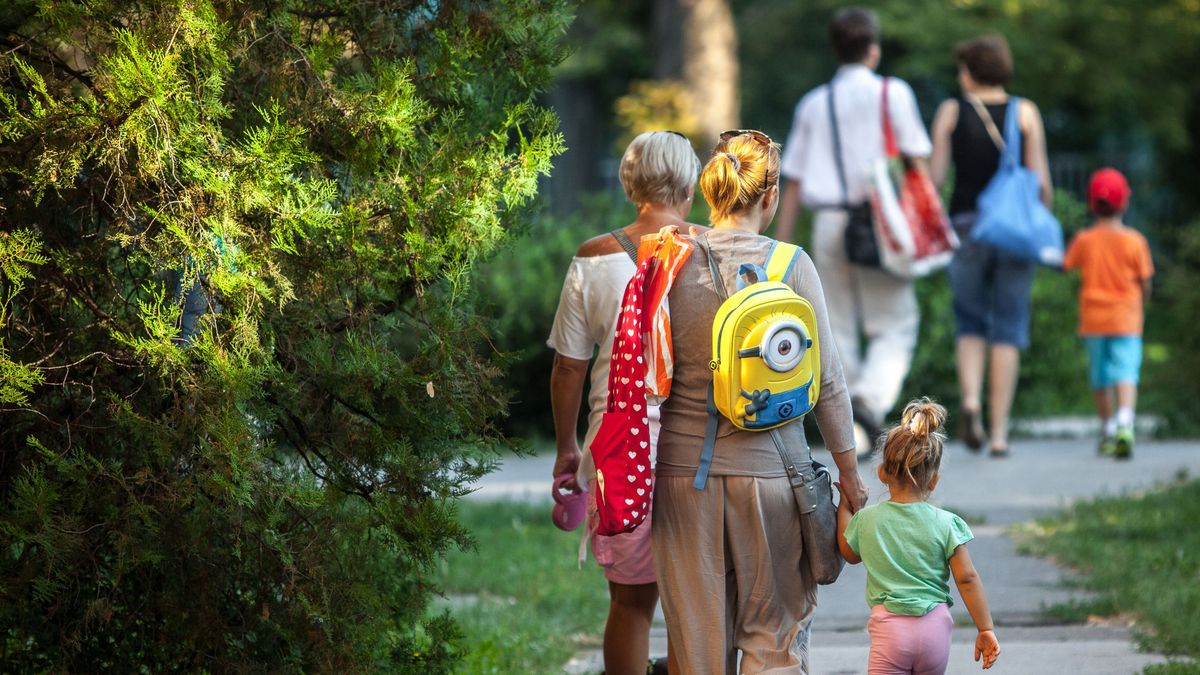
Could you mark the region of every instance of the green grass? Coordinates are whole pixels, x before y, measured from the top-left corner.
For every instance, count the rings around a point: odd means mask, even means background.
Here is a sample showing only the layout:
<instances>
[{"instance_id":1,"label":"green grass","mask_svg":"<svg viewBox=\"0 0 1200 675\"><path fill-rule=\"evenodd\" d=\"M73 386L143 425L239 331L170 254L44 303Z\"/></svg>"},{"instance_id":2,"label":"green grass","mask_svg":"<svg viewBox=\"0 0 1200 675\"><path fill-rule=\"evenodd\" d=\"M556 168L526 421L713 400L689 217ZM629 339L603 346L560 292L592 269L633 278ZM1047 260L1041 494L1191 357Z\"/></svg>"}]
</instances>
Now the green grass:
<instances>
[{"instance_id":1,"label":"green grass","mask_svg":"<svg viewBox=\"0 0 1200 675\"><path fill-rule=\"evenodd\" d=\"M446 594L451 613L464 631L467 654L458 672L475 674L494 673L561 673L563 665L579 650L600 645L608 605L607 584L598 566L591 559L579 570L576 563L580 532L565 533L555 528L550 519L550 506L507 502L462 502L460 509L461 519L477 539L477 550L450 554L442 565L439 581Z\"/></svg>"},{"instance_id":2,"label":"green grass","mask_svg":"<svg viewBox=\"0 0 1200 675\"><path fill-rule=\"evenodd\" d=\"M1200 662L1186 660L1200 657L1200 480L1180 481L1145 494L1103 498L1078 504L1059 517L1041 521L1020 533L1024 550L1051 557L1081 573L1080 586L1098 593L1095 601L1051 608L1048 612L1057 618L1081 618L1087 614L1130 614L1137 617L1136 637L1142 648L1185 660L1145 671L1159 675L1200 672Z\"/></svg>"}]
</instances>

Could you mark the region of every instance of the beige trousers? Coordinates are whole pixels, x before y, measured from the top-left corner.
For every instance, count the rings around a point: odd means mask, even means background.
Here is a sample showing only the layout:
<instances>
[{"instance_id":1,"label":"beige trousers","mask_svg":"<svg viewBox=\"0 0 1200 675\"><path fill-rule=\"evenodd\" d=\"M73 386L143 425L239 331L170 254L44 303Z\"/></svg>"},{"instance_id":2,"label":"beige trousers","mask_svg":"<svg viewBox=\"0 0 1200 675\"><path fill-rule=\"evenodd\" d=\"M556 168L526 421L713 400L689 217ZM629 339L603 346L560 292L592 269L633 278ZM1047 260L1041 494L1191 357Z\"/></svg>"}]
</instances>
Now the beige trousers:
<instances>
[{"instance_id":1,"label":"beige trousers","mask_svg":"<svg viewBox=\"0 0 1200 675\"><path fill-rule=\"evenodd\" d=\"M787 478L761 478L738 476L710 476L705 490L693 489L691 477L659 476L655 488L652 536L656 573L668 631L670 673L705 674L736 673L737 653L741 652L740 673L803 674L808 673L808 635L816 600L816 586L801 565L802 544L797 507Z\"/></svg>"},{"instance_id":2,"label":"beige trousers","mask_svg":"<svg viewBox=\"0 0 1200 675\"><path fill-rule=\"evenodd\" d=\"M911 363L918 335L919 309L912 282L895 277L880 269L862 267L850 263L845 255L844 236L848 216L845 211L822 210L815 213L811 254L822 283L831 328L842 363L846 382L852 397L861 400L878 419L882 420L895 405Z\"/></svg>"}]
</instances>

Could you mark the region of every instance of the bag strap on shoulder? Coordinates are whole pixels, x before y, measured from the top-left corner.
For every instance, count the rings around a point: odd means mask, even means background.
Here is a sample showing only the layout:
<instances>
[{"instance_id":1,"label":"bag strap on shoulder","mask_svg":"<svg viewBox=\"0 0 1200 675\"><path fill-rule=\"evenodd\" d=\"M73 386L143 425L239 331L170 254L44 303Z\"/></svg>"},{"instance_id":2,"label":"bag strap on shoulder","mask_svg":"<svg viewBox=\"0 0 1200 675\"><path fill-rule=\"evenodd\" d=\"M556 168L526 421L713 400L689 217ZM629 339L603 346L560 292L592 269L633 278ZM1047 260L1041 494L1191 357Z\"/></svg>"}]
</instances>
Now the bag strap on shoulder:
<instances>
[{"instance_id":1,"label":"bag strap on shoulder","mask_svg":"<svg viewBox=\"0 0 1200 675\"><path fill-rule=\"evenodd\" d=\"M779 241L775 241L772 245L766 263L766 275L768 279L785 283L792 271L802 249L797 245Z\"/></svg>"},{"instance_id":2,"label":"bag strap on shoulder","mask_svg":"<svg viewBox=\"0 0 1200 675\"><path fill-rule=\"evenodd\" d=\"M714 389L714 383L711 378L707 387L707 398L706 407L707 417L705 434L702 449L693 483L693 487L698 490L704 490L714 454L716 436L718 428L719 412L715 406ZM698 238L698 244L705 252L711 277L718 297L724 302L727 298L727 290L720 273L718 265L706 235Z\"/></svg>"},{"instance_id":3,"label":"bag strap on shoulder","mask_svg":"<svg viewBox=\"0 0 1200 675\"><path fill-rule=\"evenodd\" d=\"M832 134L834 158L842 196L842 208L849 208L847 183L843 161L842 151L834 97L834 82L832 79L828 84L827 105Z\"/></svg>"},{"instance_id":4,"label":"bag strap on shoulder","mask_svg":"<svg viewBox=\"0 0 1200 675\"><path fill-rule=\"evenodd\" d=\"M621 229L610 231L610 235L616 240L631 259L636 266L638 263L638 247L626 233Z\"/></svg>"},{"instance_id":5,"label":"bag strap on shoulder","mask_svg":"<svg viewBox=\"0 0 1200 675\"><path fill-rule=\"evenodd\" d=\"M1006 145L1001 162L1002 166L1006 165L1010 168L1015 168L1020 164L1021 144L1021 135L1019 122L1020 98L1014 96L1009 99L1005 120L1004 139Z\"/></svg>"},{"instance_id":6,"label":"bag strap on shoulder","mask_svg":"<svg viewBox=\"0 0 1200 675\"><path fill-rule=\"evenodd\" d=\"M889 159L895 158L899 156L899 151L890 117L890 112L888 102L888 86L890 78L884 77L882 82L881 105L881 116L884 141L885 156Z\"/></svg>"},{"instance_id":7,"label":"bag strap on shoulder","mask_svg":"<svg viewBox=\"0 0 1200 675\"><path fill-rule=\"evenodd\" d=\"M996 148L1003 153L1007 147L1005 141L996 125L992 116L980 99L975 94L965 94L964 97L973 107L984 125Z\"/></svg>"}]
</instances>

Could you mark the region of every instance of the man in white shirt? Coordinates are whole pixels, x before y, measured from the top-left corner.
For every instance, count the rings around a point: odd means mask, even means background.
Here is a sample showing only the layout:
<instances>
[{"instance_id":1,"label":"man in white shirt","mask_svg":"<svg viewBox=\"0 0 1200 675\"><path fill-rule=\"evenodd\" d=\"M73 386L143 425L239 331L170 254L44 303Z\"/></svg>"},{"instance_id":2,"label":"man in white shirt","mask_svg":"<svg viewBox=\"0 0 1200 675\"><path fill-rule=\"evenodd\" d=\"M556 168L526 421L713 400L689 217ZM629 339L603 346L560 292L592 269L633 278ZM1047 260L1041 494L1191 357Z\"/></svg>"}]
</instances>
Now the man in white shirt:
<instances>
[{"instance_id":1,"label":"man in white shirt","mask_svg":"<svg viewBox=\"0 0 1200 675\"><path fill-rule=\"evenodd\" d=\"M912 284L878 268L851 263L847 257L844 235L851 208L868 201L868 168L884 154L881 108L883 79L874 72L881 57L879 20L873 11L852 7L839 10L830 21L829 36L840 66L832 82L812 89L798 103L783 155L781 171L786 180L781 200L777 239L790 242L802 203L815 211L810 251L823 285L831 325L850 389L855 418L873 443L885 416L893 408L910 365L918 331L918 307ZM889 77L888 110L900 152L910 158L927 158L932 148L909 84Z\"/></svg>"}]
</instances>

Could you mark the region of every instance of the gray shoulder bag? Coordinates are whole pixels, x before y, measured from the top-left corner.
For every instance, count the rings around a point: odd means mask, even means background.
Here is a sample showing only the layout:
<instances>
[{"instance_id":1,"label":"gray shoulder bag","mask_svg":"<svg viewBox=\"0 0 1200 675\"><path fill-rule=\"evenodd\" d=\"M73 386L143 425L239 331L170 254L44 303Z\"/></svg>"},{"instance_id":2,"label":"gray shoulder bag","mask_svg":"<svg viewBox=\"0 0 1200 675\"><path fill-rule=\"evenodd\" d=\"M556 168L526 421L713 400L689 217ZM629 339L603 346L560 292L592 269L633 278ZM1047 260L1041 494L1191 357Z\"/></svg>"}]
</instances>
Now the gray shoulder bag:
<instances>
[{"instance_id":1,"label":"gray shoulder bag","mask_svg":"<svg viewBox=\"0 0 1200 675\"><path fill-rule=\"evenodd\" d=\"M836 581L845 564L837 543L837 508L833 501L831 476L826 467L812 459L805 439L803 455L784 443L777 429L771 429L770 434L784 464L800 515L801 532L803 540L803 551L802 564L807 564L814 580L819 584L828 585Z\"/></svg>"}]
</instances>

